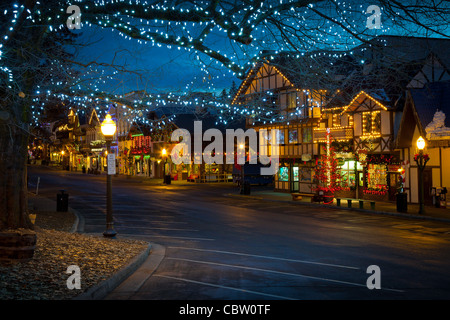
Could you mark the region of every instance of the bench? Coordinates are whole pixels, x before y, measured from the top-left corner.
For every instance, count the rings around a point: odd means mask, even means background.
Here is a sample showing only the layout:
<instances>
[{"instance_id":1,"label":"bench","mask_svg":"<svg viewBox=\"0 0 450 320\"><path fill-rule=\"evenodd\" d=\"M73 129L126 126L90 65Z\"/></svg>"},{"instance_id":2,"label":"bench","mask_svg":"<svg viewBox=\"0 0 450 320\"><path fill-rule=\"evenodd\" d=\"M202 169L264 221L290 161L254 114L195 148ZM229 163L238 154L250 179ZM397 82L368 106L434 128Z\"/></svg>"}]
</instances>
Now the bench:
<instances>
[{"instance_id":1,"label":"bench","mask_svg":"<svg viewBox=\"0 0 450 320\"><path fill-rule=\"evenodd\" d=\"M352 201L358 201L359 203L359 208L362 209L364 208L364 202L369 202L372 210L375 210L375 201L373 200L354 199L351 198L336 198L337 206L340 206L341 204L341 200L347 200L347 207L350 208L352 207Z\"/></svg>"},{"instance_id":2,"label":"bench","mask_svg":"<svg viewBox=\"0 0 450 320\"><path fill-rule=\"evenodd\" d=\"M313 197L313 194L305 193L291 193L292 199L293 201L302 200L303 196L308 197Z\"/></svg>"}]
</instances>

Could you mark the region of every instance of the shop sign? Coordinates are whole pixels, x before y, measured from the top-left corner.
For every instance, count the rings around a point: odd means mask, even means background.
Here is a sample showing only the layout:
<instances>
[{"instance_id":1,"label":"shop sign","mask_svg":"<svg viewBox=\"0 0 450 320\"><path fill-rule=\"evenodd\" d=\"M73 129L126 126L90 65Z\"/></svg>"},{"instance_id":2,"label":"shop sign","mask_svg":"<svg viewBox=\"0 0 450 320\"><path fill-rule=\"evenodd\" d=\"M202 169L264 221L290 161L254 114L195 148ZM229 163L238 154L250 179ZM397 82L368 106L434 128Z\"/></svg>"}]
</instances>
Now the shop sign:
<instances>
[{"instance_id":1,"label":"shop sign","mask_svg":"<svg viewBox=\"0 0 450 320\"><path fill-rule=\"evenodd\" d=\"M302 154L301 158L303 162L304 161L310 161L312 157L311 154Z\"/></svg>"}]
</instances>

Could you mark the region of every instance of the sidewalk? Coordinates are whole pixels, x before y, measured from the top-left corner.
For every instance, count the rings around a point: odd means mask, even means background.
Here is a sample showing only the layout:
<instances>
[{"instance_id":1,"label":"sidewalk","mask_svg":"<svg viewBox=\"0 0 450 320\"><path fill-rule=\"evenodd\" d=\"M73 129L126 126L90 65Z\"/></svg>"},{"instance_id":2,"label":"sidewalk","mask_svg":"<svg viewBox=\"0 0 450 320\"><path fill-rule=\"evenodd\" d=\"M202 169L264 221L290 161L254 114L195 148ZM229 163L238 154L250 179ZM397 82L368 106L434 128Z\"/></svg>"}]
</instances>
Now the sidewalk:
<instances>
[{"instance_id":1,"label":"sidewalk","mask_svg":"<svg viewBox=\"0 0 450 320\"><path fill-rule=\"evenodd\" d=\"M118 173L120 174L112 175L112 180L122 180L127 181L140 182L151 185L161 185L168 186L164 183L163 178L154 178L147 176L143 175L127 175L122 173ZM101 178L106 179L106 171L102 171L98 174L94 174L84 173L80 170L72 171L63 169L59 166L42 166L40 167L45 167L54 171L58 171L63 173L77 175L82 175L88 177L97 178ZM198 185L199 183L194 182L185 180L171 180L171 184L176 185ZM223 182L208 182L216 184L220 183L225 183ZM40 165L30 165L33 166L38 166Z\"/></svg>"},{"instance_id":2,"label":"sidewalk","mask_svg":"<svg viewBox=\"0 0 450 320\"><path fill-rule=\"evenodd\" d=\"M419 204L414 204L408 203L407 209L406 213L397 212L396 202L383 202L375 201L375 210L371 210L369 203L364 203L364 209L359 209L359 201L353 201L351 209L347 205L347 201L341 201L341 205L338 207L335 199L333 203L328 205L319 203L311 203L311 197L303 197L302 200L293 201L290 193L286 193L270 191L255 191L251 190L251 195L229 194L227 195L245 198L251 198L260 200L282 202L296 203L300 205L305 205L344 210L350 210L367 212L390 215L416 219L432 220L450 223L450 208L437 208L433 206L425 206L425 214L419 214Z\"/></svg>"}]
</instances>

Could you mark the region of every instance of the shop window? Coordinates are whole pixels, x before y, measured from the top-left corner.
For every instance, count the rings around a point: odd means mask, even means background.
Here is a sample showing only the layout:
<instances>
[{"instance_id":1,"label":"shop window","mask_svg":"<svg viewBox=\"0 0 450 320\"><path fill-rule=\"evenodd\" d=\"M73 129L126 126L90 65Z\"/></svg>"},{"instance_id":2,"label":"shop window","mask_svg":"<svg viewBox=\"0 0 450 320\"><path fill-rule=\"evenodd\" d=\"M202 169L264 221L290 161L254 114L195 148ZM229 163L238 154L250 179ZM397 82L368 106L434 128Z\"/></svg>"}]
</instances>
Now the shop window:
<instances>
[{"instance_id":1,"label":"shop window","mask_svg":"<svg viewBox=\"0 0 450 320\"><path fill-rule=\"evenodd\" d=\"M312 180L312 175L311 168L307 168L303 167L304 168L299 168L299 177L301 182L311 182Z\"/></svg>"},{"instance_id":2,"label":"shop window","mask_svg":"<svg viewBox=\"0 0 450 320\"><path fill-rule=\"evenodd\" d=\"M367 187L368 189L372 189L374 190L382 188L387 185L387 169L386 165L382 164L368 164L367 169Z\"/></svg>"},{"instance_id":3,"label":"shop window","mask_svg":"<svg viewBox=\"0 0 450 320\"><path fill-rule=\"evenodd\" d=\"M349 160L344 162L344 163L341 167L341 186L343 187L347 187L354 188L356 185L356 178L355 169L358 170L362 171L361 170L363 169L361 165L358 161ZM356 168L355 168L355 164L356 164Z\"/></svg>"},{"instance_id":4,"label":"shop window","mask_svg":"<svg viewBox=\"0 0 450 320\"><path fill-rule=\"evenodd\" d=\"M289 168L287 167L281 167L279 168L278 179L280 181L289 181Z\"/></svg>"}]
</instances>

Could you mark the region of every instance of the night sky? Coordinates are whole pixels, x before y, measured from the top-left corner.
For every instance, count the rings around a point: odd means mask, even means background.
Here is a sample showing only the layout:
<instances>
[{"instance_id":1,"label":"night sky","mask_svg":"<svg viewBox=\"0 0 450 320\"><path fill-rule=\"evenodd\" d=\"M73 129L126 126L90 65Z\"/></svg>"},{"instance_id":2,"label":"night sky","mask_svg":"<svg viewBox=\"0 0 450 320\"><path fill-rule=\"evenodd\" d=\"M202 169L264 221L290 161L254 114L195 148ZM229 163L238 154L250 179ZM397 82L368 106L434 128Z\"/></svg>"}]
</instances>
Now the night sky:
<instances>
[{"instance_id":1,"label":"night sky","mask_svg":"<svg viewBox=\"0 0 450 320\"><path fill-rule=\"evenodd\" d=\"M77 60L87 63L89 61L112 63L114 58L114 64L124 66L126 70L135 72L139 74L124 72L118 74L106 85L99 84L99 88L105 88L113 94L123 94L135 90L145 90L149 92L168 93L166 92L179 93L193 91L212 91L219 93L225 88L228 92L233 80L238 85L241 80L235 76L227 68L217 65L207 69L211 76L206 71L202 70L202 64L197 61L193 51L189 52L183 48L152 45L150 43L142 44L133 39L124 39L117 31L91 26L72 31L80 36L76 43L86 46L77 49ZM222 40L225 51L228 43ZM203 61L209 62L207 58ZM110 67L105 69L111 71Z\"/></svg>"},{"instance_id":2,"label":"night sky","mask_svg":"<svg viewBox=\"0 0 450 320\"><path fill-rule=\"evenodd\" d=\"M116 31L84 24L81 29L71 31L81 35L77 43L87 46L77 51L77 60L85 62L94 61L98 62L111 63L116 53L115 64L140 74L124 72L114 75L112 79L106 83L98 82L93 86L114 94L123 94L136 90L144 90L150 93L174 93L179 94L192 91L213 91L219 94L224 88L229 89L233 81L239 86L241 80L225 67L194 51L188 51L183 48L152 45L151 42L139 42L133 39L125 39ZM312 21L307 15L297 23L301 26L311 24L318 26L322 25L322 29L317 31L317 41L323 43L312 49L326 46L337 50L348 49L360 44L355 39L331 24L318 20ZM366 36L375 36L384 34L409 35L403 30L392 27L393 23L381 16L382 29L366 30L366 20L369 15L365 11L373 2L362 3L357 1L357 8L352 15L344 18L353 23L353 27L364 31ZM213 31L208 40L211 48L229 53L235 58L242 59L237 63L241 65L249 61L248 56L243 56L235 44L231 44L224 34ZM257 30L253 35L258 42L258 46L248 48L250 55L265 49L284 51L283 46L276 42L269 43L267 34L258 34ZM197 54L201 57L207 66L196 59ZM426 36L426 33L416 32L414 36ZM106 73L111 72L112 68L104 68ZM341 9L345 11L345 5Z\"/></svg>"}]
</instances>

